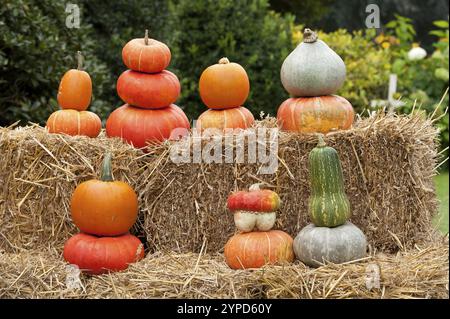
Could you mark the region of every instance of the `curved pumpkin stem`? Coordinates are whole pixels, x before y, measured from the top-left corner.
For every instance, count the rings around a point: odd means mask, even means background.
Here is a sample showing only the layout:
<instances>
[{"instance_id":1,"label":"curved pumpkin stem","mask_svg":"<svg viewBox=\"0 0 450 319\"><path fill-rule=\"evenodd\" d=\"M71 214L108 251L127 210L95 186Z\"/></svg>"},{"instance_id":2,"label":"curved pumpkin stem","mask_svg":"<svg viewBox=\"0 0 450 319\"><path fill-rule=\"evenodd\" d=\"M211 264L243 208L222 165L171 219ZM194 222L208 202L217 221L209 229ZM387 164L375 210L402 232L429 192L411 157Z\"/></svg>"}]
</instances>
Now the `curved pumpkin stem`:
<instances>
[{"instance_id":1,"label":"curved pumpkin stem","mask_svg":"<svg viewBox=\"0 0 450 319\"><path fill-rule=\"evenodd\" d=\"M254 183L256 184L252 184L249 188L249 191L257 191L261 189L260 187L266 184L264 183Z\"/></svg>"},{"instance_id":2,"label":"curved pumpkin stem","mask_svg":"<svg viewBox=\"0 0 450 319\"><path fill-rule=\"evenodd\" d=\"M323 147L327 146L326 141L325 143L323 136L324 138L324 135L319 133L317 134L318 138L318 143L316 147Z\"/></svg>"},{"instance_id":3,"label":"curved pumpkin stem","mask_svg":"<svg viewBox=\"0 0 450 319\"><path fill-rule=\"evenodd\" d=\"M304 29L303 38L303 42L308 43L312 43L317 41L318 37L317 33L312 30L308 28L306 28Z\"/></svg>"},{"instance_id":4,"label":"curved pumpkin stem","mask_svg":"<svg viewBox=\"0 0 450 319\"><path fill-rule=\"evenodd\" d=\"M83 64L83 58L82 53L81 51L77 51L77 59L78 63L77 68L78 70L82 70Z\"/></svg>"},{"instance_id":5,"label":"curved pumpkin stem","mask_svg":"<svg viewBox=\"0 0 450 319\"><path fill-rule=\"evenodd\" d=\"M102 163L101 176L101 180L106 182L111 181L113 181L111 165L112 165L111 162L112 156L110 152L106 152Z\"/></svg>"},{"instance_id":6,"label":"curved pumpkin stem","mask_svg":"<svg viewBox=\"0 0 450 319\"><path fill-rule=\"evenodd\" d=\"M228 58L226 57L224 57L220 59L218 63L221 64L229 64L230 62Z\"/></svg>"},{"instance_id":7,"label":"curved pumpkin stem","mask_svg":"<svg viewBox=\"0 0 450 319\"><path fill-rule=\"evenodd\" d=\"M147 28L145 31L144 41L145 45L148 45L149 37L149 33Z\"/></svg>"}]
</instances>

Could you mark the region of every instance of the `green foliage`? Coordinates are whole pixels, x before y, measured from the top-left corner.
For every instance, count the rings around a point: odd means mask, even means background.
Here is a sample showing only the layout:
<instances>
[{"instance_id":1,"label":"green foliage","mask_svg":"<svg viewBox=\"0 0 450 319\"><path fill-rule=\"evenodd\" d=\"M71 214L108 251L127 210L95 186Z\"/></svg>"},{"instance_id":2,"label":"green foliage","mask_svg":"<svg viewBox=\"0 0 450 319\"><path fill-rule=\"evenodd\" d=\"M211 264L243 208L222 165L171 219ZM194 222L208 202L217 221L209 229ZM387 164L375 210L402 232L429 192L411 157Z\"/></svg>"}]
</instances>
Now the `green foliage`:
<instances>
[{"instance_id":1,"label":"green foliage","mask_svg":"<svg viewBox=\"0 0 450 319\"><path fill-rule=\"evenodd\" d=\"M226 56L233 62L241 64L246 70L249 76L251 84L251 93L245 104L256 116L261 110L274 115L278 106L289 96L282 87L279 74L282 62L292 49L290 25L294 19L289 16L284 19L281 15L269 11L267 0L236 1L226 0L210 0L200 1L180 0L171 2L170 9L170 22L173 39L169 42L173 55L173 61L171 66L179 77L182 85L182 97L178 102L186 111L189 117L194 118L208 108L202 104L198 91L198 81L203 70L207 67L218 62L220 58Z\"/></svg>"},{"instance_id":2,"label":"green foliage","mask_svg":"<svg viewBox=\"0 0 450 319\"><path fill-rule=\"evenodd\" d=\"M288 12L294 14L296 21L300 22L305 25L310 26L314 25L323 18L326 14L330 12L334 1L332 0L270 0L270 5L275 11L280 12Z\"/></svg>"},{"instance_id":3,"label":"green foliage","mask_svg":"<svg viewBox=\"0 0 450 319\"><path fill-rule=\"evenodd\" d=\"M402 113L410 113L413 107L419 108L427 113L440 118L437 124L441 132L441 149L447 147L449 143L449 119L448 114L444 114L448 105L448 95L442 99L444 92L448 88L449 72L449 38L448 21L437 21L433 23L438 29L430 32L430 35L437 38L433 45L435 51L429 54L427 58L416 60L411 60L408 56L409 50L415 46L413 36L415 33L410 21L398 15L396 20L387 24L396 26L403 25L403 27L396 27L390 30L390 35L397 37L400 41L399 45L390 47L393 63L391 72L395 73L399 75L398 90L397 98L401 99L406 104L398 110ZM448 151L443 154L448 157Z\"/></svg>"},{"instance_id":4,"label":"green foliage","mask_svg":"<svg viewBox=\"0 0 450 319\"><path fill-rule=\"evenodd\" d=\"M101 114L105 112L105 107L100 97L105 93L105 85L110 79L105 65L98 60L94 54L95 42L92 38L92 27L82 24L81 29L69 29L65 27L66 16L64 3L47 0L16 0L12 1L2 1L0 7L0 126L20 120L44 123L52 111L57 109L56 97L60 78L68 69L76 67L76 51L81 50L85 57L85 70L90 73L93 81L93 94L94 102L90 109Z\"/></svg>"}]
</instances>

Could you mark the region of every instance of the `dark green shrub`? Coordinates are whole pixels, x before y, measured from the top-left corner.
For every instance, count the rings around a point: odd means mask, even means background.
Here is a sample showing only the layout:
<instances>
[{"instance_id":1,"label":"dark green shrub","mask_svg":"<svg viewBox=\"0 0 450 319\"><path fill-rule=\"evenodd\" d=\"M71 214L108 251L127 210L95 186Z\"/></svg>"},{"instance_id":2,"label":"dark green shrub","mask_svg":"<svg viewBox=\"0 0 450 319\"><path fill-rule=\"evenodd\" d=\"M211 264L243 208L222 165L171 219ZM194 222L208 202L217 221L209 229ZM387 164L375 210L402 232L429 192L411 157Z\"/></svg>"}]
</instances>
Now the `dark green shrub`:
<instances>
[{"instance_id":1,"label":"dark green shrub","mask_svg":"<svg viewBox=\"0 0 450 319\"><path fill-rule=\"evenodd\" d=\"M52 111L57 109L56 97L60 78L68 69L76 67L76 51L81 50L85 56L85 70L90 73L93 81L93 102L90 109L103 117L109 108L101 99L110 80L110 76L105 65L97 59L94 53L95 42L92 29L89 24L81 23L80 29L68 29L65 25L66 16L65 9L65 3L49 0L13 0L0 3L0 126L22 120L24 125L28 121L44 123Z\"/></svg>"},{"instance_id":2,"label":"dark green shrub","mask_svg":"<svg viewBox=\"0 0 450 319\"><path fill-rule=\"evenodd\" d=\"M182 86L182 96L178 102L185 110L189 117L195 118L208 108L201 102L198 91L198 80L203 70L210 65L217 63L220 58L226 56L233 62L241 64L246 70L249 76L251 84L251 93L245 104L256 116L261 111L274 115L280 103L288 97L281 84L279 73L283 60L289 53L293 49L290 26L293 20L291 16L284 17L269 10L267 0L234 1L230 0L208 0L200 1L181 0L170 3L170 21L172 38L169 44L172 51L172 63L170 68L174 69L180 79Z\"/></svg>"}]
</instances>

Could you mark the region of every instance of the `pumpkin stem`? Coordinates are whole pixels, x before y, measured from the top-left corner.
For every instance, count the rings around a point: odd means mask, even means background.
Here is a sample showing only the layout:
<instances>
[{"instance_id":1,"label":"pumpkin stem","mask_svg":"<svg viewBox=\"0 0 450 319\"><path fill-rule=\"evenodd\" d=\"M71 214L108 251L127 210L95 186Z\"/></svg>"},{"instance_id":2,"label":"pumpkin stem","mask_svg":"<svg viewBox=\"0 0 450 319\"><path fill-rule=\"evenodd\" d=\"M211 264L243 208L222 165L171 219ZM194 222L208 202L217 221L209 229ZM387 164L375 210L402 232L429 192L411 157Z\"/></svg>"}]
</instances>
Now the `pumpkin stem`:
<instances>
[{"instance_id":1,"label":"pumpkin stem","mask_svg":"<svg viewBox=\"0 0 450 319\"><path fill-rule=\"evenodd\" d=\"M318 142L317 147L323 147L327 146L326 142L324 141L323 134L317 134L318 138Z\"/></svg>"},{"instance_id":2,"label":"pumpkin stem","mask_svg":"<svg viewBox=\"0 0 450 319\"><path fill-rule=\"evenodd\" d=\"M109 181L113 181L111 166L111 162L112 156L110 152L106 152L108 153L105 153L104 158L102 163L101 176L101 180L107 182Z\"/></svg>"},{"instance_id":3,"label":"pumpkin stem","mask_svg":"<svg viewBox=\"0 0 450 319\"><path fill-rule=\"evenodd\" d=\"M78 70L82 70L83 64L83 57L81 51L77 51L77 59L78 63L77 68Z\"/></svg>"},{"instance_id":4,"label":"pumpkin stem","mask_svg":"<svg viewBox=\"0 0 450 319\"><path fill-rule=\"evenodd\" d=\"M249 191L257 191L261 189L260 187L264 185L266 183L254 183L256 184L252 184L249 188Z\"/></svg>"},{"instance_id":5,"label":"pumpkin stem","mask_svg":"<svg viewBox=\"0 0 450 319\"><path fill-rule=\"evenodd\" d=\"M145 45L148 45L149 37L149 33L147 28L145 31L144 41Z\"/></svg>"},{"instance_id":6,"label":"pumpkin stem","mask_svg":"<svg viewBox=\"0 0 450 319\"><path fill-rule=\"evenodd\" d=\"M229 64L230 62L228 58L224 57L220 59L218 63L221 64Z\"/></svg>"},{"instance_id":7,"label":"pumpkin stem","mask_svg":"<svg viewBox=\"0 0 450 319\"><path fill-rule=\"evenodd\" d=\"M308 28L306 28L304 29L303 38L303 42L308 43L313 43L317 41L318 37L317 33Z\"/></svg>"}]
</instances>

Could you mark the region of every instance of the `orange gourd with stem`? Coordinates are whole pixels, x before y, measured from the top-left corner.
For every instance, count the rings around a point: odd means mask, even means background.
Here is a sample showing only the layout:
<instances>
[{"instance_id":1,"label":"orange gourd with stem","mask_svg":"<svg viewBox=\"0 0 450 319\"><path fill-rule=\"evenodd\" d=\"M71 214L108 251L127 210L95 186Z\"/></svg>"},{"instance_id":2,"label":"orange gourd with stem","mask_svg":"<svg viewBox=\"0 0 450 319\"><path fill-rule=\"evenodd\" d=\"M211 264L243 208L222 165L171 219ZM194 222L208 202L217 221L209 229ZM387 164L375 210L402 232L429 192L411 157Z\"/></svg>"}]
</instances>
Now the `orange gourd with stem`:
<instances>
[{"instance_id":1,"label":"orange gourd with stem","mask_svg":"<svg viewBox=\"0 0 450 319\"><path fill-rule=\"evenodd\" d=\"M102 236L116 236L128 232L136 220L138 211L138 203L137 196L133 189L126 183L122 181L114 181L112 177L111 168L111 154L106 152L102 165L101 176L100 180L94 179L83 182L76 187L71 199L71 215L74 223L82 232Z\"/></svg>"},{"instance_id":2,"label":"orange gourd with stem","mask_svg":"<svg viewBox=\"0 0 450 319\"><path fill-rule=\"evenodd\" d=\"M203 71L199 81L199 89L201 98L204 104L213 109L221 109L238 107L243 105L249 95L250 85L248 76L244 68L239 64L230 62L227 58L221 58L217 64L210 66Z\"/></svg>"},{"instance_id":3,"label":"orange gourd with stem","mask_svg":"<svg viewBox=\"0 0 450 319\"><path fill-rule=\"evenodd\" d=\"M62 78L59 87L57 98L58 103L62 109L72 109L80 111L83 111L87 109L90 103L92 95L92 82L88 73L82 70L83 62L83 58L81 52L77 51L78 61L78 65L77 69L72 69L66 72Z\"/></svg>"}]
</instances>

